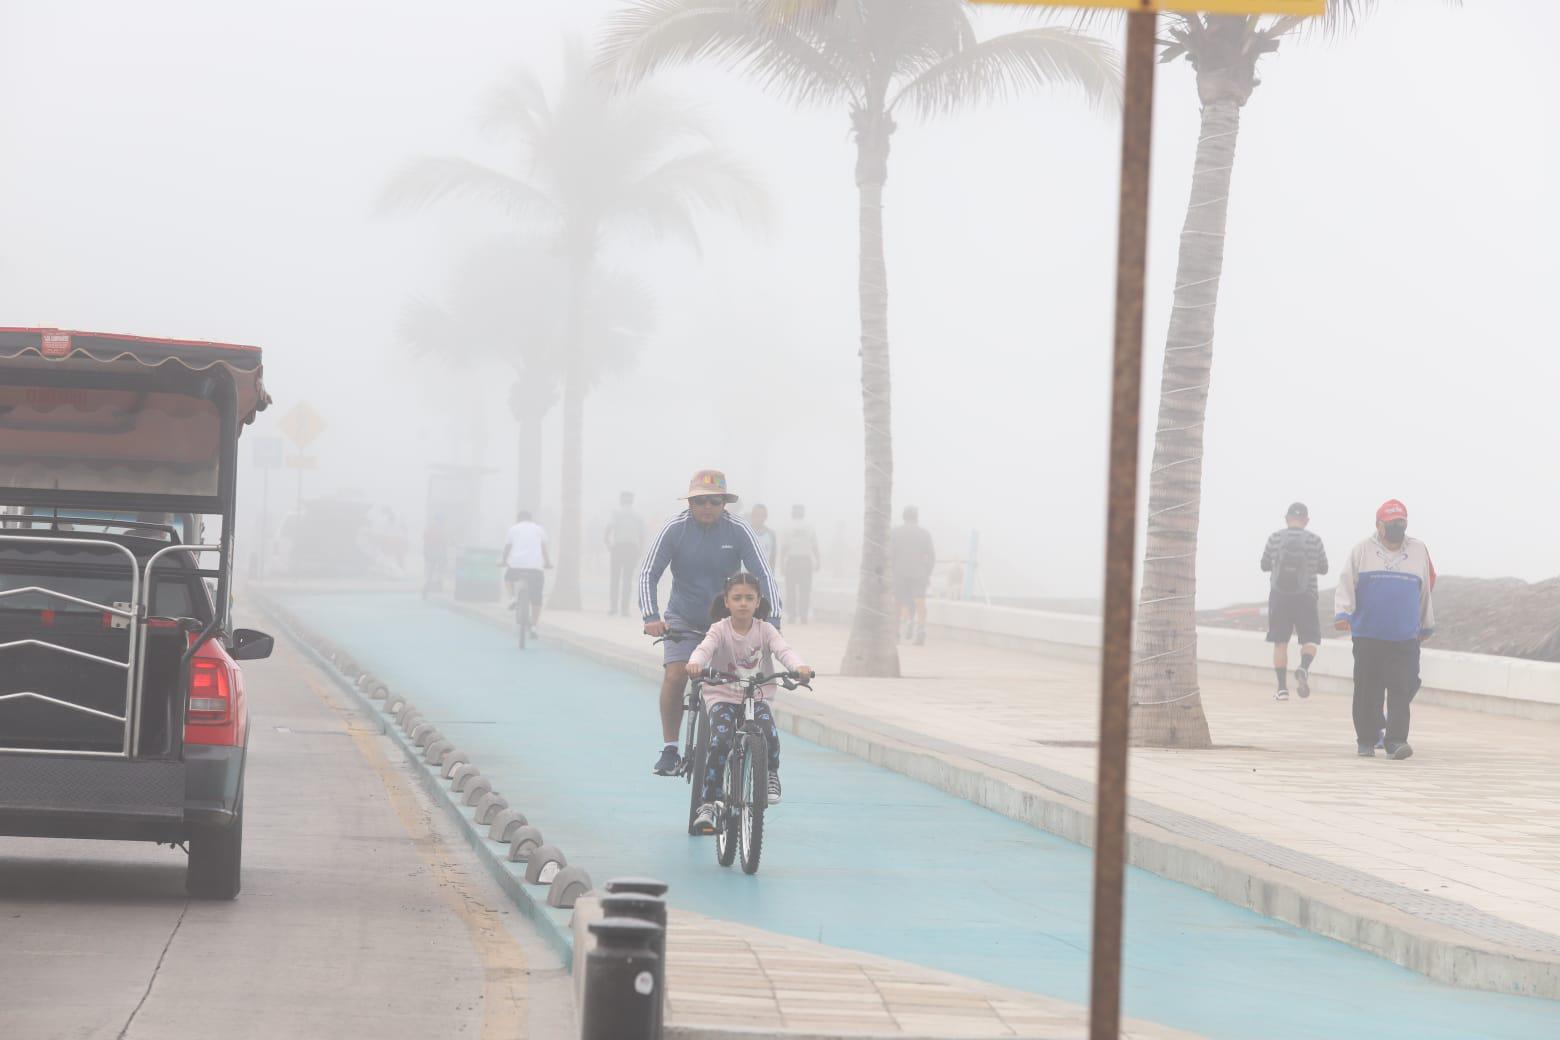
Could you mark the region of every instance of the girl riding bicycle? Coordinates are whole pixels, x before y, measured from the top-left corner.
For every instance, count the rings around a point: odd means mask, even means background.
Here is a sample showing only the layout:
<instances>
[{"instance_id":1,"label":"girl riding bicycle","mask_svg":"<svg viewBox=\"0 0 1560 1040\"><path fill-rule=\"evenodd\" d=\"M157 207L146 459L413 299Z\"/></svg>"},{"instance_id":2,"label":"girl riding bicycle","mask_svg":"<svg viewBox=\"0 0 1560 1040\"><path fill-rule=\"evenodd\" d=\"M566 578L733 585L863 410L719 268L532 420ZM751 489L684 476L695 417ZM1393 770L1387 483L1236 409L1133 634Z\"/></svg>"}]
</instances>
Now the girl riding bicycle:
<instances>
[{"instance_id":1,"label":"girl riding bicycle","mask_svg":"<svg viewBox=\"0 0 1560 1040\"><path fill-rule=\"evenodd\" d=\"M685 665L690 678L700 678L708 669L744 677L772 673L774 659L809 682L814 673L766 619L769 604L761 596L759 577L744 570L726 578L723 593L711 606L711 617L715 622ZM694 780L702 785L701 804L695 815L694 831L701 834L714 834L716 817L714 805L726 760L741 722L742 696L734 689L719 685L704 685L701 694L710 722L710 738L705 775ZM769 748L768 805L781 801L778 733L767 701L778 691L775 682L763 685L756 693L755 720L764 730Z\"/></svg>"}]
</instances>

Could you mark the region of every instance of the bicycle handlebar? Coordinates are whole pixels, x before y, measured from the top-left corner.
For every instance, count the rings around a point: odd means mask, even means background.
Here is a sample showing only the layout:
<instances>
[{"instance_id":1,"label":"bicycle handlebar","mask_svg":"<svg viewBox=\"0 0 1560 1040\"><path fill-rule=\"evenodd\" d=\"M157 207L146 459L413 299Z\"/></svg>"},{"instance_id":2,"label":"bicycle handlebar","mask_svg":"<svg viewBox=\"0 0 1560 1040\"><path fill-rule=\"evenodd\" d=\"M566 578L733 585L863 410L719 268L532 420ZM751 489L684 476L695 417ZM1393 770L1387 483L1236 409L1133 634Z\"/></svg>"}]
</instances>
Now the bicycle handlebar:
<instances>
[{"instance_id":1,"label":"bicycle handlebar","mask_svg":"<svg viewBox=\"0 0 1560 1040\"><path fill-rule=\"evenodd\" d=\"M791 671L776 672L770 675L756 675L749 677L741 677L729 673L712 671L694 680L702 685L726 685L735 683L755 688L779 679L786 690L793 690L799 687L811 690L810 680L803 680L799 672Z\"/></svg>"},{"instance_id":2,"label":"bicycle handlebar","mask_svg":"<svg viewBox=\"0 0 1560 1040\"><path fill-rule=\"evenodd\" d=\"M664 634L653 639L653 645L659 645L669 640L675 643L683 642L689 639L703 639L703 633L687 630L668 629Z\"/></svg>"}]
</instances>

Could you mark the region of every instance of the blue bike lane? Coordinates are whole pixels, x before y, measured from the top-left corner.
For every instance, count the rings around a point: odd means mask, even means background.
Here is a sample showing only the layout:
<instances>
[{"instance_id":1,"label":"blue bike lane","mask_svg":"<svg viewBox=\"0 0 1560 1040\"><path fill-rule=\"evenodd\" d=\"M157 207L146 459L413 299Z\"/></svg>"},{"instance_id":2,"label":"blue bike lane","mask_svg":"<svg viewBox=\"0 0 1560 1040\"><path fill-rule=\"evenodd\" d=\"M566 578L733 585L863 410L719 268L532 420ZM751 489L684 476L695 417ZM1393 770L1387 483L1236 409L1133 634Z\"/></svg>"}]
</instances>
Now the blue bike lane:
<instances>
[{"instance_id":1,"label":"blue bike lane","mask_svg":"<svg viewBox=\"0 0 1560 1040\"><path fill-rule=\"evenodd\" d=\"M687 785L649 774L659 735L654 691L644 680L540 641L521 653L508 633L404 594L286 594L277 597L311 628L342 646L416 704L550 840L597 878L646 873L668 881L673 904L703 914L1082 1003L1087 1001L1091 853L1085 849L855 758L783 734L784 803L767 816L762 868L753 878L716 865L712 840L686 836ZM1560 1003L1458 989L1142 871L1129 874L1124 987L1127 1014L1218 1038L1314 1038L1364 1035L1421 1040L1560 1037Z\"/></svg>"}]
</instances>

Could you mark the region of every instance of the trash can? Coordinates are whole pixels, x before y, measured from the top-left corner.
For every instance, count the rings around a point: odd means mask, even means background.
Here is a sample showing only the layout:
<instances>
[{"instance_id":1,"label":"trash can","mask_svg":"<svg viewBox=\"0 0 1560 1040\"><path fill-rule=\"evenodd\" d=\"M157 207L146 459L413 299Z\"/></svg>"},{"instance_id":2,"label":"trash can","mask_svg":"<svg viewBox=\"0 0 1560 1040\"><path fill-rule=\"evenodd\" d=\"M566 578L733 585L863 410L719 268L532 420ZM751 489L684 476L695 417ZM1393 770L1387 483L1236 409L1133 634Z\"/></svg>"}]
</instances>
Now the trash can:
<instances>
[{"instance_id":1,"label":"trash can","mask_svg":"<svg viewBox=\"0 0 1560 1040\"><path fill-rule=\"evenodd\" d=\"M464 547L459 550L455 563L453 597L458 601L491 603L500 600L502 586L502 572L499 568L499 556L497 551L484 548Z\"/></svg>"}]
</instances>

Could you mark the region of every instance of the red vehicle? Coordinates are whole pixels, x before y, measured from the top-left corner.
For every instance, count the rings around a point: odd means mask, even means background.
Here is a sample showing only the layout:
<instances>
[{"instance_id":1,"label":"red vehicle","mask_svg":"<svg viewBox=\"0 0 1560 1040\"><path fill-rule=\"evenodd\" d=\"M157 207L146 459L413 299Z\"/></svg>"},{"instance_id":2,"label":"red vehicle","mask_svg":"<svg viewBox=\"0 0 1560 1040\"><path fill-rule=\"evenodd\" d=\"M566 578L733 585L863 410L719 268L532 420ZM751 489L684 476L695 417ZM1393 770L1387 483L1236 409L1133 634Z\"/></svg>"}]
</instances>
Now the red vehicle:
<instances>
[{"instance_id":1,"label":"red vehicle","mask_svg":"<svg viewBox=\"0 0 1560 1040\"><path fill-rule=\"evenodd\" d=\"M184 847L188 854L187 890L196 897L232 899L240 890L248 715L240 661L269 656L273 640L262 632L232 628L230 616L238 436L269 402L262 384L261 351L254 347L42 329L4 328L0 338L0 836L70 837L151 841ZM219 532L215 543L201 537L209 522Z\"/></svg>"}]
</instances>

